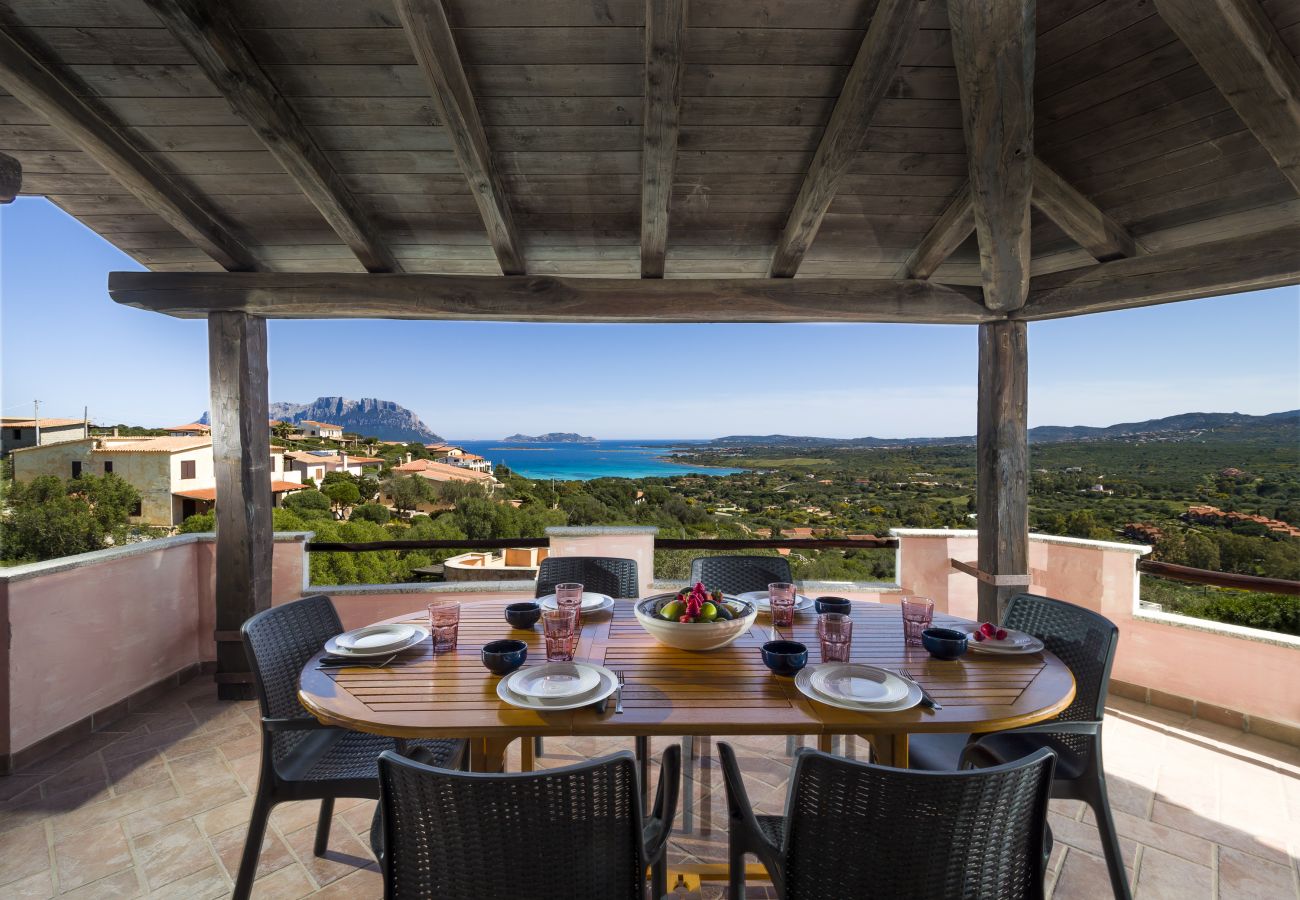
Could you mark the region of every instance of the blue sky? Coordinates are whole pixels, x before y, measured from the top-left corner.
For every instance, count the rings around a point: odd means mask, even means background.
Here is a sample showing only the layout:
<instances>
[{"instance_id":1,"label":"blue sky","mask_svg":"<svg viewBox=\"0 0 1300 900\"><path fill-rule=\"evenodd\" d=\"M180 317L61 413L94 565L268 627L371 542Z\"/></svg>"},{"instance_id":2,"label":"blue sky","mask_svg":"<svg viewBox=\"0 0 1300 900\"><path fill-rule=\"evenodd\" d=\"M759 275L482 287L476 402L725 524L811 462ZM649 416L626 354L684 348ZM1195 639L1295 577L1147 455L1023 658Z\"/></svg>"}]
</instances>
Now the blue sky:
<instances>
[{"instance_id":1,"label":"blue sky","mask_svg":"<svg viewBox=\"0 0 1300 900\"><path fill-rule=\"evenodd\" d=\"M966 326L838 325L559 325L362 321L274 321L269 325L271 400L306 401L320 395L387 398L415 410L438 434L455 439L495 438L514 432L575 431L607 438L704 438L739 432L891 437L968 434L975 429L976 329ZM0 402L5 416L29 414L32 399L41 399L43 415L78 416L87 405L93 421L165 425L190 421L208 407L206 326L118 306L106 295L107 272L143 268L42 198L22 198L0 211ZM1193 411L1235 411L1259 414L1300 407L1300 288L1289 288L1030 325L1030 424L1103 425Z\"/></svg>"}]
</instances>

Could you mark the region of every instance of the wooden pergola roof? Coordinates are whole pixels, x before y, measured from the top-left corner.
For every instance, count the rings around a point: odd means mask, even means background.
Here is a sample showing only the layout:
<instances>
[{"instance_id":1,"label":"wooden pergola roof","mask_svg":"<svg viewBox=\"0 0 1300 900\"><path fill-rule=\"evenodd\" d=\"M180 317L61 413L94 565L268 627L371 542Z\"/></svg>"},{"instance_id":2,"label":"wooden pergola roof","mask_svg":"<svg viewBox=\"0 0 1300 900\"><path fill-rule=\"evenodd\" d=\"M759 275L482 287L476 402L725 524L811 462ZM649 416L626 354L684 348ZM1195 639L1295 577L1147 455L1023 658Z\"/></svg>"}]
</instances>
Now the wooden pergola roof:
<instances>
[{"instance_id":1,"label":"wooden pergola roof","mask_svg":"<svg viewBox=\"0 0 1300 900\"><path fill-rule=\"evenodd\" d=\"M249 0L2 0L0 150L23 163L23 193L43 194L154 272L403 273L752 279L927 279L930 285L981 286L977 224L999 251L986 254L983 291L945 292L933 320L967 321L971 298L1002 317L1028 300L1057 315L1086 310L1100 272L1113 265L1125 286L1178 271L1184 283L1164 300L1300 280L1295 257L1300 181L1300 0L1044 0L1040 3L942 0ZM1198 278L1187 273L1213 257L1249 276ZM1124 259L1171 255L1178 264L1125 265ZM1029 294L1019 280L1024 255L1034 280ZM914 286L901 302L933 293ZM729 306L741 318L746 294Z\"/></svg>"}]
</instances>

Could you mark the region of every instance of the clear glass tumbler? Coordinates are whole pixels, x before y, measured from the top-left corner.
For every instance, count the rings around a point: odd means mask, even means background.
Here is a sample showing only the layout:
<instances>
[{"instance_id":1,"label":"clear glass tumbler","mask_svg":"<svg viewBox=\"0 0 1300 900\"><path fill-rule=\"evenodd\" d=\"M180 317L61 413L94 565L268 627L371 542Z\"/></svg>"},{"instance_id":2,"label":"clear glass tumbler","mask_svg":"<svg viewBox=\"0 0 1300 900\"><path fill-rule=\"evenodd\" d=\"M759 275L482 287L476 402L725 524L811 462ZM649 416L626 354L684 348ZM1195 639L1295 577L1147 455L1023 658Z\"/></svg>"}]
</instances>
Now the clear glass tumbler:
<instances>
[{"instance_id":1,"label":"clear glass tumbler","mask_svg":"<svg viewBox=\"0 0 1300 900\"><path fill-rule=\"evenodd\" d=\"M823 662L848 662L851 648L853 622L850 616L839 613L825 613L818 616L818 633Z\"/></svg>"},{"instance_id":2,"label":"clear glass tumbler","mask_svg":"<svg viewBox=\"0 0 1300 900\"><path fill-rule=\"evenodd\" d=\"M575 613L569 609L544 609L541 617L545 639L547 660L553 662L567 662L572 661L578 634Z\"/></svg>"},{"instance_id":3,"label":"clear glass tumbler","mask_svg":"<svg viewBox=\"0 0 1300 900\"><path fill-rule=\"evenodd\" d=\"M794 584L778 582L769 584L768 589L770 609L773 625L779 627L788 627L793 625L795 604L796 604L796 590Z\"/></svg>"},{"instance_id":4,"label":"clear glass tumbler","mask_svg":"<svg viewBox=\"0 0 1300 900\"><path fill-rule=\"evenodd\" d=\"M581 606L584 587L582 583L560 583L555 586L556 605L561 609L571 609L575 614L576 627L581 628Z\"/></svg>"},{"instance_id":5,"label":"clear glass tumbler","mask_svg":"<svg viewBox=\"0 0 1300 900\"><path fill-rule=\"evenodd\" d=\"M901 610L903 622L905 644L918 646L922 645L922 632L931 627L934 606L933 601L928 598L916 596L906 596L901 599Z\"/></svg>"},{"instance_id":6,"label":"clear glass tumbler","mask_svg":"<svg viewBox=\"0 0 1300 900\"><path fill-rule=\"evenodd\" d=\"M428 612L434 653L448 652L456 649L457 645L461 606L460 602L446 602L428 605Z\"/></svg>"}]
</instances>

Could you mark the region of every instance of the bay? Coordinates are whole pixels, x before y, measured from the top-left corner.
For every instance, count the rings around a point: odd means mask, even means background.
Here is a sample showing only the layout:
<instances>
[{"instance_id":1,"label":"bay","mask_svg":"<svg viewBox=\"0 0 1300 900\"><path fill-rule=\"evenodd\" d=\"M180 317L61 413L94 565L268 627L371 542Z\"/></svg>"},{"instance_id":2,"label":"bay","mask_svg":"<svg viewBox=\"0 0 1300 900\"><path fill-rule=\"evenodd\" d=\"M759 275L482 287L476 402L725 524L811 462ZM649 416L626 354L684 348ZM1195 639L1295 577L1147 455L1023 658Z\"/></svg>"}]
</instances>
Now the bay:
<instances>
[{"instance_id":1,"label":"bay","mask_svg":"<svg viewBox=\"0 0 1300 900\"><path fill-rule=\"evenodd\" d=\"M605 440L590 444L565 443L508 444L497 441L448 441L470 452L483 456L497 465L504 464L522 476L533 479L586 480L607 477L637 478L678 476L689 474L724 475L738 473L744 469L678 464L667 458L674 449L688 446L694 442L683 441Z\"/></svg>"}]
</instances>

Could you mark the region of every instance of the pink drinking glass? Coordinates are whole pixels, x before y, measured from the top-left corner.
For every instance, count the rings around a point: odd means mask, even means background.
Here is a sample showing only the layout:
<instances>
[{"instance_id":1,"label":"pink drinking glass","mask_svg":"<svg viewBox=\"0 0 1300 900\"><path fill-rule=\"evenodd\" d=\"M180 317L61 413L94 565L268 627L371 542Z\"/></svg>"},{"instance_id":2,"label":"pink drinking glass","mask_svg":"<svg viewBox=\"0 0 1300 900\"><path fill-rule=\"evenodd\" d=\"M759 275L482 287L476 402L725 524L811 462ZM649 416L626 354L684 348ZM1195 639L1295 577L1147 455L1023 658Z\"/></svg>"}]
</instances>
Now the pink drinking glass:
<instances>
[{"instance_id":1,"label":"pink drinking glass","mask_svg":"<svg viewBox=\"0 0 1300 900\"><path fill-rule=\"evenodd\" d=\"M555 587L556 604L559 609L568 609L573 610L577 629L581 627L581 607L584 585L580 583L558 583Z\"/></svg>"},{"instance_id":2,"label":"pink drinking glass","mask_svg":"<svg viewBox=\"0 0 1300 900\"><path fill-rule=\"evenodd\" d=\"M547 660L553 662L572 662L578 632L575 615L571 609L543 609L541 617L545 639Z\"/></svg>"},{"instance_id":3,"label":"pink drinking glass","mask_svg":"<svg viewBox=\"0 0 1300 900\"><path fill-rule=\"evenodd\" d=\"M795 604L796 604L796 590L794 584L778 582L768 585L769 601L773 625L779 627L788 627L793 625Z\"/></svg>"},{"instance_id":4,"label":"pink drinking glass","mask_svg":"<svg viewBox=\"0 0 1300 900\"><path fill-rule=\"evenodd\" d=\"M901 612L903 621L905 644L918 646L922 645L922 632L931 626L934 606L933 601L928 598L916 596L906 596L901 599Z\"/></svg>"},{"instance_id":5,"label":"pink drinking glass","mask_svg":"<svg viewBox=\"0 0 1300 900\"><path fill-rule=\"evenodd\" d=\"M823 662L849 662L853 625L852 617L839 613L824 613L818 616L818 632Z\"/></svg>"},{"instance_id":6,"label":"pink drinking glass","mask_svg":"<svg viewBox=\"0 0 1300 900\"><path fill-rule=\"evenodd\" d=\"M428 605L428 613L434 653L440 653L456 650L461 607L460 602L446 602Z\"/></svg>"}]
</instances>

